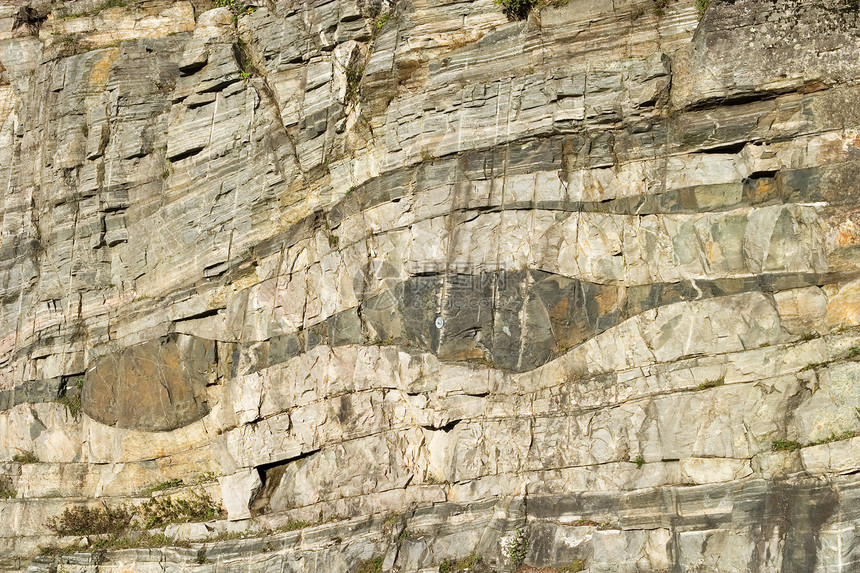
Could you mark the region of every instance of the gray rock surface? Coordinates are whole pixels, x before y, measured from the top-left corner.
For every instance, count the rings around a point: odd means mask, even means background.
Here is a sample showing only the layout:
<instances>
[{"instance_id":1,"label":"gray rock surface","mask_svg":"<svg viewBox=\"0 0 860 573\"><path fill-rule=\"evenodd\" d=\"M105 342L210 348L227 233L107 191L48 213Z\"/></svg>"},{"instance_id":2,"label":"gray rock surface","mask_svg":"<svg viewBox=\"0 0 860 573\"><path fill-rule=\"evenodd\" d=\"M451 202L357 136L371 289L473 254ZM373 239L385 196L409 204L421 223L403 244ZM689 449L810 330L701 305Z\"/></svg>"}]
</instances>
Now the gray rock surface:
<instances>
[{"instance_id":1,"label":"gray rock surface","mask_svg":"<svg viewBox=\"0 0 860 573\"><path fill-rule=\"evenodd\" d=\"M45 572L194 571L386 572L584 570L591 572L848 572L860 569L860 264L860 195L853 192L860 173L860 25L855 1L712 0L701 15L694 0L543 1L525 20L510 20L492 0L279 0L239 3L198 0L11 0L0 5L0 368L0 570ZM128 508L133 525L117 536L55 526L67 508Z\"/></svg>"}]
</instances>

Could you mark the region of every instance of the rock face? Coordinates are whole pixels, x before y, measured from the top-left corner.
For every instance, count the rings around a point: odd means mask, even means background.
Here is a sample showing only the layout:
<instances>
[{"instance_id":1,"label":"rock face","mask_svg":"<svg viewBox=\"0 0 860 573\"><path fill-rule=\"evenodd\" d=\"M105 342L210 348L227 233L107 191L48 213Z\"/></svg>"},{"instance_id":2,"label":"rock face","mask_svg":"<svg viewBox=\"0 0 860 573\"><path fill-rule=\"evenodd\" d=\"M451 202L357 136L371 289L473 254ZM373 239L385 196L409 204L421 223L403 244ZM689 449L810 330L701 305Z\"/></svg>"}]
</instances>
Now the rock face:
<instances>
[{"instance_id":1,"label":"rock face","mask_svg":"<svg viewBox=\"0 0 860 573\"><path fill-rule=\"evenodd\" d=\"M216 362L215 343L187 335L175 334L140 344L95 360L87 375L87 382L83 385L82 400L83 411L95 420L107 425L151 431L170 430L185 426L203 417L208 413L206 388L209 374Z\"/></svg>"},{"instance_id":2,"label":"rock face","mask_svg":"<svg viewBox=\"0 0 860 573\"><path fill-rule=\"evenodd\" d=\"M854 0L613 0L542 1L524 20L510 20L492 0L95 1L10 0L0 9L0 312L0 569L65 572L144 571L447 572L512 571L523 565L590 572L845 572L860 570L860 196L860 15ZM66 508L129 508L137 517L123 539L56 525ZM224 510L216 520L185 514L201 504ZM67 548L38 557L40 546Z\"/></svg>"}]
</instances>

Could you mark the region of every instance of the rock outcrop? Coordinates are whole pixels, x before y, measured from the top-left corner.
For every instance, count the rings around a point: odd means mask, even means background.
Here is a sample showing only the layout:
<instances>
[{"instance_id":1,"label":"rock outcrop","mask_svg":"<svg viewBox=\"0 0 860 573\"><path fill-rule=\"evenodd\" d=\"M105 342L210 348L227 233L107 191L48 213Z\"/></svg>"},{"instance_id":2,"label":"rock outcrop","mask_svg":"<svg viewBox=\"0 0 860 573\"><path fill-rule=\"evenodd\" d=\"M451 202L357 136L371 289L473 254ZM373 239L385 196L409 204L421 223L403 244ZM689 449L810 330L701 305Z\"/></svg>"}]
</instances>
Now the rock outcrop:
<instances>
[{"instance_id":1,"label":"rock outcrop","mask_svg":"<svg viewBox=\"0 0 860 573\"><path fill-rule=\"evenodd\" d=\"M860 569L860 194L860 10L855 0L579 0L539 2L524 20L511 20L493 0L218 0L11 0L0 7L0 301L0 569L52 572L174 571L421 572L548 570L603 572L846 572ZM130 525L97 531L95 515L132 516Z\"/></svg>"}]
</instances>

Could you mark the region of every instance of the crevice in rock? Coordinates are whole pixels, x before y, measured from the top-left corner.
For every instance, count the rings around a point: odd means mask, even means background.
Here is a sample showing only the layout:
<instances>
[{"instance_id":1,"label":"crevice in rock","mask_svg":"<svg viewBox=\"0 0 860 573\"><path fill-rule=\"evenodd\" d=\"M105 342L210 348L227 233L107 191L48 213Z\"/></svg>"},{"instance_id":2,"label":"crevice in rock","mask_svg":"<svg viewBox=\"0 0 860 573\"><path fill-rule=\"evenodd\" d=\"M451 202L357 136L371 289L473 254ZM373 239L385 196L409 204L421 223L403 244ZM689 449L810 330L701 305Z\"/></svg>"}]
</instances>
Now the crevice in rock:
<instances>
[{"instance_id":1,"label":"crevice in rock","mask_svg":"<svg viewBox=\"0 0 860 573\"><path fill-rule=\"evenodd\" d=\"M760 171L756 171L749 174L746 179L753 181L757 180L766 179L771 179L775 177L780 170L762 170Z\"/></svg>"},{"instance_id":2,"label":"crevice in rock","mask_svg":"<svg viewBox=\"0 0 860 573\"><path fill-rule=\"evenodd\" d=\"M173 155L167 157L168 160L172 162L177 162L186 158L191 157L201 152L204 148L204 146L197 146L182 151Z\"/></svg>"},{"instance_id":3,"label":"crevice in rock","mask_svg":"<svg viewBox=\"0 0 860 573\"><path fill-rule=\"evenodd\" d=\"M262 484L259 491L251 503L250 507L252 514L257 515L264 514L269 512L269 503L281 485L281 482L289 465L311 457L318 453L322 450L318 448L298 455L290 458L256 466Z\"/></svg>"},{"instance_id":4,"label":"crevice in rock","mask_svg":"<svg viewBox=\"0 0 860 573\"><path fill-rule=\"evenodd\" d=\"M747 140L739 142L715 146L713 147L701 149L697 152L707 154L737 154L741 152L747 144Z\"/></svg>"},{"instance_id":5,"label":"crevice in rock","mask_svg":"<svg viewBox=\"0 0 860 573\"><path fill-rule=\"evenodd\" d=\"M772 101L783 95L798 92L793 88L785 88L783 89L765 90L757 92L743 92L722 97L715 97L704 99L687 107L682 111L701 111L719 108L723 108L767 101Z\"/></svg>"},{"instance_id":6,"label":"crevice in rock","mask_svg":"<svg viewBox=\"0 0 860 573\"><path fill-rule=\"evenodd\" d=\"M461 419L457 419L441 425L422 425L421 427L426 430L431 431L442 431L446 433L450 433L462 420Z\"/></svg>"},{"instance_id":7,"label":"crevice in rock","mask_svg":"<svg viewBox=\"0 0 860 573\"><path fill-rule=\"evenodd\" d=\"M216 316L225 308L222 307L203 311L199 313L190 315L184 317L178 318L173 320L174 323L179 323L187 321L196 320Z\"/></svg>"}]
</instances>

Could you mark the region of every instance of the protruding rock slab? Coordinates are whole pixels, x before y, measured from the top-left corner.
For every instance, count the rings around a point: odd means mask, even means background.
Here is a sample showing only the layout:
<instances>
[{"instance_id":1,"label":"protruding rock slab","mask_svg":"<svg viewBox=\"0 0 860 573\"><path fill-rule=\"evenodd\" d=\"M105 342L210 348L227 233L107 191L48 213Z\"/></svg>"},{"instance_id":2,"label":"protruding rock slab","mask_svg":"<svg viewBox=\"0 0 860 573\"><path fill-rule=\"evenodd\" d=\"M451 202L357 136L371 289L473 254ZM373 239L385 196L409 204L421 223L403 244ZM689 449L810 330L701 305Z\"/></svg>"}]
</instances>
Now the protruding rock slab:
<instances>
[{"instance_id":1,"label":"protruding rock slab","mask_svg":"<svg viewBox=\"0 0 860 573\"><path fill-rule=\"evenodd\" d=\"M250 505L262 486L262 482L257 468L252 468L239 471L229 476L219 478L224 506L227 511L229 521L235 521L251 518Z\"/></svg>"},{"instance_id":2,"label":"protruding rock slab","mask_svg":"<svg viewBox=\"0 0 860 573\"><path fill-rule=\"evenodd\" d=\"M205 416L209 410L206 387L214 374L216 359L216 346L214 342L183 334L173 334L101 357L88 374L82 397L83 410L91 417L103 423L120 427L148 431L165 431L185 426Z\"/></svg>"}]
</instances>

